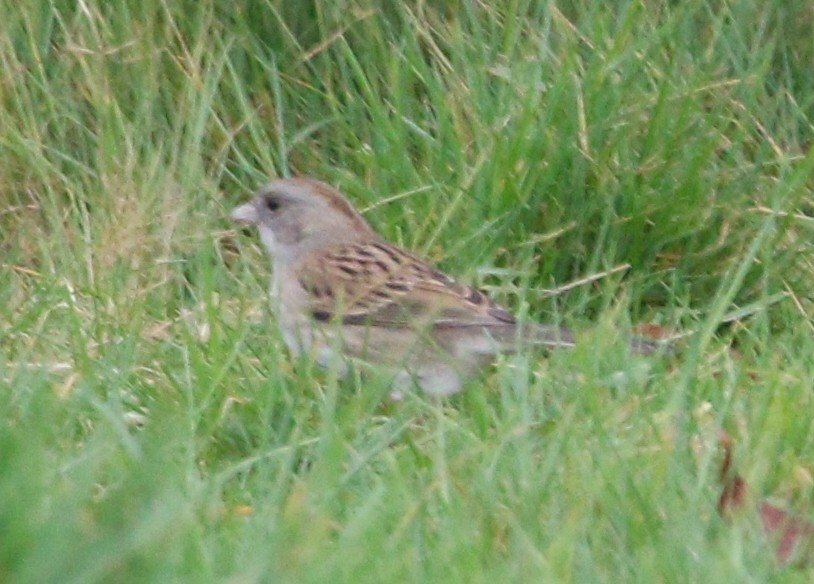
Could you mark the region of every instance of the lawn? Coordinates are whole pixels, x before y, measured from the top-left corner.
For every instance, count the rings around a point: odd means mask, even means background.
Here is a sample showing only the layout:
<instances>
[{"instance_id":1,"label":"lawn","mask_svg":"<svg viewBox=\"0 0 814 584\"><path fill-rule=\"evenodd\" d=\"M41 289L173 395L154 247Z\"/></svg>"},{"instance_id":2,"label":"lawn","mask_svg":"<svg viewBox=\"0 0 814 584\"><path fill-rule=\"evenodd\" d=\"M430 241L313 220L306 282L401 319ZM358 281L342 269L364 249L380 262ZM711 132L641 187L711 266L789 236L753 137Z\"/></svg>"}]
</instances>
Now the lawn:
<instances>
[{"instance_id":1,"label":"lawn","mask_svg":"<svg viewBox=\"0 0 814 584\"><path fill-rule=\"evenodd\" d=\"M811 582L814 552L801 549L792 562L778 562L755 509L761 498L814 520L814 277L813 248L814 8L808 0L619 0L334 2L113 0L0 2L0 397L0 583L187 582L421 582ZM385 379L359 372L345 378L288 355L268 306L269 265L256 234L229 223L228 212L273 176L313 175L341 188L382 235L482 289L524 318L566 324L578 332L576 349L502 357L460 394L439 401L417 391L394 403ZM736 468L749 484L748 500L730 519L718 517L721 428L733 437ZM630 355L624 340L641 326L680 337L672 354Z\"/></svg>"}]
</instances>

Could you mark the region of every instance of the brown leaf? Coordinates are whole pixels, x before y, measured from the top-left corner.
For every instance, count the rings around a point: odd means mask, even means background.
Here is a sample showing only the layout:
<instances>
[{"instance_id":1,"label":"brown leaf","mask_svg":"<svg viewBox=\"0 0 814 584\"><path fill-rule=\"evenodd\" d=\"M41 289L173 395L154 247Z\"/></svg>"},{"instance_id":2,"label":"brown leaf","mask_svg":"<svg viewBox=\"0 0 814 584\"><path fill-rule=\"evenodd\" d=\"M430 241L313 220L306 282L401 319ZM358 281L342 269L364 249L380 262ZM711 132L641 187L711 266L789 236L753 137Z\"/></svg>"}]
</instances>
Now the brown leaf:
<instances>
[{"instance_id":1,"label":"brown leaf","mask_svg":"<svg viewBox=\"0 0 814 584\"><path fill-rule=\"evenodd\" d=\"M662 340L671 338L675 336L675 331L668 329L665 327L655 324L643 323L644 324L639 324L633 327L633 331L637 334L654 340Z\"/></svg>"},{"instance_id":2,"label":"brown leaf","mask_svg":"<svg viewBox=\"0 0 814 584\"><path fill-rule=\"evenodd\" d=\"M792 554L806 542L810 543L812 534L814 534L814 524L802 518L794 516L788 512L765 501L760 506L760 513L764 531L776 544L776 555L779 562L785 563L791 558Z\"/></svg>"},{"instance_id":3,"label":"brown leaf","mask_svg":"<svg viewBox=\"0 0 814 584\"><path fill-rule=\"evenodd\" d=\"M806 545L810 545L814 539L814 523L795 515L763 499L759 505L759 512L764 533L772 542L776 542L775 554L779 563L784 564L791 559L796 551ZM735 510L740 510L745 507L748 484L732 467L733 463L732 457L733 441L725 431L719 431L719 440L723 453L720 476L722 488L718 503L718 513L725 518L730 517Z\"/></svg>"}]
</instances>

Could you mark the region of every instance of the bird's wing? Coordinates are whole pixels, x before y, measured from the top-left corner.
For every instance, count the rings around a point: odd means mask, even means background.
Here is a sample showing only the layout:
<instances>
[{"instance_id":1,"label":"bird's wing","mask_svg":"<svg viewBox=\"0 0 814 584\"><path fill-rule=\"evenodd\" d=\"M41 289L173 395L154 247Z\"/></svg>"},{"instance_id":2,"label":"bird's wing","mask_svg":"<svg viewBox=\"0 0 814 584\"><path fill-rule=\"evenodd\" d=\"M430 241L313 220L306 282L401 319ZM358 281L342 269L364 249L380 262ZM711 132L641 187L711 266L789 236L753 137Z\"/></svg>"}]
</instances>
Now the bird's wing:
<instances>
[{"instance_id":1,"label":"bird's wing","mask_svg":"<svg viewBox=\"0 0 814 584\"><path fill-rule=\"evenodd\" d=\"M312 316L319 321L340 321L345 324L393 327L431 327L436 328L478 326L503 326L516 323L513 315L473 287L460 283L407 251L382 241L371 241L343 245L313 254L303 259L297 271L300 275L299 283L309 295Z\"/></svg>"}]
</instances>

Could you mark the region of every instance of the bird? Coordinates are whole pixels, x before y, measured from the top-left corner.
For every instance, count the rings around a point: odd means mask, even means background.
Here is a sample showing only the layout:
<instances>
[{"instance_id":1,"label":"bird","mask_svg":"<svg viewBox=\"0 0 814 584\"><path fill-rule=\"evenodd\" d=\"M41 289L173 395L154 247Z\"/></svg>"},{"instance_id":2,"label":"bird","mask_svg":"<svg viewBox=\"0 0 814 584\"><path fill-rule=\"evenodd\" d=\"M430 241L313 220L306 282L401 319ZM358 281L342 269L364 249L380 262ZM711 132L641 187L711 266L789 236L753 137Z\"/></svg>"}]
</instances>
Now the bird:
<instances>
[{"instance_id":1,"label":"bird","mask_svg":"<svg viewBox=\"0 0 814 584\"><path fill-rule=\"evenodd\" d=\"M379 235L340 191L325 182L308 177L274 179L231 212L231 219L242 224L256 226L272 267L270 295L281 335L292 356L310 354L322 367L333 367L343 376L355 361L379 367L392 374L391 388L394 398L415 387L433 396L446 396L461 391L467 379L494 360L498 353L512 353L526 345L540 345L551 348L575 346L574 334L566 328L522 321L479 289L455 279L412 252L390 242ZM651 352L656 345L644 338L631 341L634 351Z\"/></svg>"}]
</instances>

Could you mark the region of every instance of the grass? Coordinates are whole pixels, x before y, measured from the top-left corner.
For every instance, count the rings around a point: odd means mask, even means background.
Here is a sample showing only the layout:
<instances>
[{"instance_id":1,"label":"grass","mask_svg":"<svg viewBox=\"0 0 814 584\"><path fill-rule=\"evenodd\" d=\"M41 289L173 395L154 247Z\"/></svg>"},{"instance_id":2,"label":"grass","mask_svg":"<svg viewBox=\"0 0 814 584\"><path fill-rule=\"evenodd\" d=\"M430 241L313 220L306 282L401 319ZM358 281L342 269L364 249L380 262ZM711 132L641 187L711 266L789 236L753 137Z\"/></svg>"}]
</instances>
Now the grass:
<instances>
[{"instance_id":1,"label":"grass","mask_svg":"<svg viewBox=\"0 0 814 584\"><path fill-rule=\"evenodd\" d=\"M812 568L778 565L749 513L731 525L717 518L718 426L735 435L738 466L754 490L812 517L814 459L811 222L812 150L811 6L800 0L590 2L586 1L434 2L159 2L12 3L3 0L4 31L0 39L0 234L0 582L491 582L810 581ZM342 187L386 237L424 253L443 268L477 283L516 311L542 321L566 321L581 333L575 351L505 358L463 393L439 404L419 394L391 404L382 380L355 377L343 380L288 357L266 307L268 268L256 238L235 233L227 212L270 176L312 174ZM619 341L636 322L695 332L674 357L630 357Z\"/></svg>"}]
</instances>

